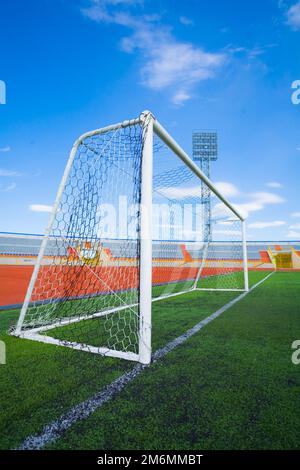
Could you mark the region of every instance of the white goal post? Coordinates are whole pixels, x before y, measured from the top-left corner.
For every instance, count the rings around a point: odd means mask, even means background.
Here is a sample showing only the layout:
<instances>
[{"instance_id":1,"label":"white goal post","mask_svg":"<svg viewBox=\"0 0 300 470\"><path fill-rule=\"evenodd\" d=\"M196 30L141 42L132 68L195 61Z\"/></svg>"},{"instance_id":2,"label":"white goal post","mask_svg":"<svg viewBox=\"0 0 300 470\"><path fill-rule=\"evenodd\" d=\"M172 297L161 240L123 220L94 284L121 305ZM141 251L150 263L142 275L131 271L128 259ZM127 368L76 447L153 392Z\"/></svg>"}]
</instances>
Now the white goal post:
<instances>
[{"instance_id":1,"label":"white goal post","mask_svg":"<svg viewBox=\"0 0 300 470\"><path fill-rule=\"evenodd\" d=\"M151 112L145 111L138 118L84 133L74 144L66 166L16 327L12 334L19 337L97 354L137 361L147 365L151 360L152 303L197 290L222 291L248 291L248 274L245 223L243 216L230 203L153 116ZM200 185L208 185L212 202L212 234L209 240L203 240L203 204Z\"/></svg>"}]
</instances>

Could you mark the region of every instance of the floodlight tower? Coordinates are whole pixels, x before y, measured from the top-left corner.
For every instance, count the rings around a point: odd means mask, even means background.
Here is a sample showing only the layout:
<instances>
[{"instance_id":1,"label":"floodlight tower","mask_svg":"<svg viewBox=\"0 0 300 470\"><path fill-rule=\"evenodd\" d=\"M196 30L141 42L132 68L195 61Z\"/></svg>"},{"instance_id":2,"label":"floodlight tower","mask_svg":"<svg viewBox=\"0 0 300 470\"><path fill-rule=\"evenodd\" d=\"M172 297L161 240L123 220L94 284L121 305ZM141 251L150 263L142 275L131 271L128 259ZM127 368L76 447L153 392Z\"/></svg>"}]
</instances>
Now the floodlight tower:
<instances>
[{"instance_id":1,"label":"floodlight tower","mask_svg":"<svg viewBox=\"0 0 300 470\"><path fill-rule=\"evenodd\" d=\"M196 131L193 132L192 142L193 144L193 157L194 161L199 162L201 170L210 179L210 165L211 161L216 161L218 157L218 140L216 131ZM203 181L201 184L201 198L204 215L204 231L203 236L205 242L210 242L212 234L211 229L211 191Z\"/></svg>"}]
</instances>

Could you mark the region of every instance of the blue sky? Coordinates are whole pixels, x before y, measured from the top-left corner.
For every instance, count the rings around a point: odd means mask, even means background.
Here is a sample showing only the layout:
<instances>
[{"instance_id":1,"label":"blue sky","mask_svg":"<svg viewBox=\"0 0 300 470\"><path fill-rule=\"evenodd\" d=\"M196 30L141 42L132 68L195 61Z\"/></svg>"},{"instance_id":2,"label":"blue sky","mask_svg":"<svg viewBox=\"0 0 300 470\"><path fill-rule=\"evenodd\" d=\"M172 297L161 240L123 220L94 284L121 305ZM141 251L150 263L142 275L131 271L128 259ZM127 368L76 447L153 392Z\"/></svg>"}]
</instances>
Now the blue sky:
<instances>
[{"instance_id":1,"label":"blue sky","mask_svg":"<svg viewBox=\"0 0 300 470\"><path fill-rule=\"evenodd\" d=\"M300 79L300 1L256 0L239 2L232 0L199 1L155 0L11 0L0 5L0 79L6 83L6 104L0 104L0 231L43 233L48 218L47 207L52 205L71 145L77 136L88 130L136 116L144 109L150 109L185 149L191 153L191 134L193 129L217 129L219 136L220 159L212 165L212 178L234 204L248 215L249 239L300 239L300 203L299 199L300 151L300 106L296 98L292 103L292 83Z\"/></svg>"}]
</instances>

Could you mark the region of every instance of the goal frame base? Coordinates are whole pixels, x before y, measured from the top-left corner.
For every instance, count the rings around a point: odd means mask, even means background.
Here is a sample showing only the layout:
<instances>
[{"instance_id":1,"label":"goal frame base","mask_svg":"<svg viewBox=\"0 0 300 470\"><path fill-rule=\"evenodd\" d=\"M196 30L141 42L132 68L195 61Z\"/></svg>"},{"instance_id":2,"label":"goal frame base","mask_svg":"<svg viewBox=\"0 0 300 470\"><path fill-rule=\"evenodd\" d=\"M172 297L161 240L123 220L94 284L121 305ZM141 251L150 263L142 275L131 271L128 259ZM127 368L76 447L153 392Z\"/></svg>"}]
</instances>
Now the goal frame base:
<instances>
[{"instance_id":1,"label":"goal frame base","mask_svg":"<svg viewBox=\"0 0 300 470\"><path fill-rule=\"evenodd\" d=\"M101 356L105 356L128 360L133 361L140 361L140 358L138 354L131 352L127 352L116 350L111 349L103 347L98 347L80 343L63 340L49 336L35 333L31 330L11 335L24 339L28 339L34 341L45 343L58 346L66 347L74 350L93 353L94 354L98 354ZM42 331L42 329L39 330Z\"/></svg>"}]
</instances>

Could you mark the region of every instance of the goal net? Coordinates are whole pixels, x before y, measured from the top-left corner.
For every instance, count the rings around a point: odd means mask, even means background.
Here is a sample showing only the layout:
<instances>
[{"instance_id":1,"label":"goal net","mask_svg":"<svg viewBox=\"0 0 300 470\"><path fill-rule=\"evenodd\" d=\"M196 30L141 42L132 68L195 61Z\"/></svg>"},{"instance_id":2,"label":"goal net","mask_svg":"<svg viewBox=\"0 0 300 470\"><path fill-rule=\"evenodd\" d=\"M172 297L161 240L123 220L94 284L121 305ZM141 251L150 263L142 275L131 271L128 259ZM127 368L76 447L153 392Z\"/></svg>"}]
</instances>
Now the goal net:
<instances>
[{"instance_id":1,"label":"goal net","mask_svg":"<svg viewBox=\"0 0 300 470\"><path fill-rule=\"evenodd\" d=\"M151 303L193 290L248 290L246 249L242 218L149 112L145 112L139 118L86 133L76 141L70 154L18 322L14 334L20 337L89 352L148 363L151 359ZM212 209L209 236L204 239L204 204L201 188L204 184L209 186Z\"/></svg>"}]
</instances>

